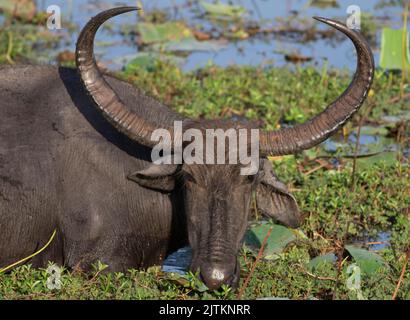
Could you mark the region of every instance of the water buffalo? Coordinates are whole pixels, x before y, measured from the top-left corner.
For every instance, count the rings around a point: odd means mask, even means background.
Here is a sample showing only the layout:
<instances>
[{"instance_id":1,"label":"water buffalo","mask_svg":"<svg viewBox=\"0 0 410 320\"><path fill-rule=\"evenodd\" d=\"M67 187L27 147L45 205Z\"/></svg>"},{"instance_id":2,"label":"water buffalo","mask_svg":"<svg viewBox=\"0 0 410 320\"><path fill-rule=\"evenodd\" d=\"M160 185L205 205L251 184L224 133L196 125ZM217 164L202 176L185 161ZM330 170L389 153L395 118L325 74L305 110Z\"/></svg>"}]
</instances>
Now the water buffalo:
<instances>
[{"instance_id":1,"label":"water buffalo","mask_svg":"<svg viewBox=\"0 0 410 320\"><path fill-rule=\"evenodd\" d=\"M193 249L192 270L200 270L200 275L209 288L214 289L226 284L236 286L239 276L237 254L247 226L251 194L255 192L258 209L265 215L292 227L299 226L300 216L296 202L283 183L278 181L266 157L296 153L321 143L345 124L360 107L367 96L373 78L374 62L372 53L362 35L339 22L322 18L315 18L341 31L351 39L357 51L358 60L357 69L351 84L342 95L321 113L306 123L272 132L261 131L259 139L260 163L258 174L242 176L239 172L241 165L183 164L154 164L151 160L151 151L154 145L151 135L158 128L171 128L174 121L182 121L184 129L195 128L202 131L208 128L248 128L254 124L239 124L233 121L208 121L187 119L139 91L130 84L100 73L93 56L93 45L95 34L102 23L111 17L137 9L133 7L123 7L104 11L89 21L79 36L76 51L77 70L50 66L2 66L0 72L0 265L5 266L31 254L47 241L55 228L58 235L46 250L31 260L34 266L43 266L50 260L68 267L78 266L86 270L96 259L110 265L110 270L122 271L160 263L168 253L188 243Z\"/></svg>"}]
</instances>

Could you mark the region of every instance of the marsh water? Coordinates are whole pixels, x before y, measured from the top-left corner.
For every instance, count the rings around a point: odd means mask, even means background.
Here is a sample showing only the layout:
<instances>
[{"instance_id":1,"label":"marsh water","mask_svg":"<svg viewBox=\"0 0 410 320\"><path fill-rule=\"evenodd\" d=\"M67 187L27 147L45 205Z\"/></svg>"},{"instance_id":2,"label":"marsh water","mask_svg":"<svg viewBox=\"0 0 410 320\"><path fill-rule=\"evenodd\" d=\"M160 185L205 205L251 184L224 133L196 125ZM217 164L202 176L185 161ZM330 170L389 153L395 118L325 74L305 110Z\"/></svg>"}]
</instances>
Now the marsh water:
<instances>
[{"instance_id":1,"label":"marsh water","mask_svg":"<svg viewBox=\"0 0 410 320\"><path fill-rule=\"evenodd\" d=\"M213 63L220 66L238 65L265 65L282 66L288 63L285 58L285 53L294 53L314 58L305 65L315 65L322 66L325 60L331 67L355 69L355 54L352 44L344 38L331 39L301 42L284 32L280 34L264 34L250 37L244 40L228 41L216 51L204 51L194 47L187 51L181 65L184 70L192 70ZM398 28L402 27L402 8L398 6L380 6L387 1L375 0L356 1L342 0L332 1L292 0L283 1L273 0L240 0L236 1L220 1L224 3L231 3L245 8L244 20L258 25L264 29L274 28L281 20L293 26L302 25L313 23L312 16L321 16L346 21L349 15L347 11L350 5L358 5L364 15L371 15L380 25ZM212 29L213 20L203 15L200 1L186 0L154 0L128 1L106 0L102 1L90 0L86 1L76 0L38 0L38 9L45 10L51 5L60 5L63 21L62 30L52 31L63 35L63 40L60 46L53 52L38 52L44 61L52 60L58 51L66 49L73 51L79 31L89 19L97 13L105 9L122 5L142 5L145 11L162 10L168 13L168 20L184 20L189 27L196 28ZM126 26L134 29L140 19L134 12L114 18L109 22L114 27L100 31L97 37L96 51L100 59L111 68L118 69L133 58L141 50L134 40L115 32ZM378 27L374 49L376 61L379 55L378 44L381 31ZM69 22L75 26L74 30L67 28ZM324 30L330 28L324 25L319 29ZM211 3L215 1L206 1Z\"/></svg>"}]
</instances>

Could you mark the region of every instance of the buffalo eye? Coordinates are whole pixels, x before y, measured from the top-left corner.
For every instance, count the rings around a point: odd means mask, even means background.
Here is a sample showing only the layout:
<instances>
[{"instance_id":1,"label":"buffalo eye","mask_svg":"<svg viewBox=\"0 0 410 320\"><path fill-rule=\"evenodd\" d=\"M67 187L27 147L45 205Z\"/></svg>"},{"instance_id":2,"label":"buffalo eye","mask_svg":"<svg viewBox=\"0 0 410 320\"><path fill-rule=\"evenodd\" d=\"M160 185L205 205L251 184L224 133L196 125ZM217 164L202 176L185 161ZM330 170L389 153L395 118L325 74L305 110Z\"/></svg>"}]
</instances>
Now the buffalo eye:
<instances>
[{"instance_id":1,"label":"buffalo eye","mask_svg":"<svg viewBox=\"0 0 410 320\"><path fill-rule=\"evenodd\" d=\"M254 183L256 180L258 175L256 174L252 174L254 175L248 175L247 177L247 181L251 183Z\"/></svg>"},{"instance_id":2,"label":"buffalo eye","mask_svg":"<svg viewBox=\"0 0 410 320\"><path fill-rule=\"evenodd\" d=\"M185 180L192 183L196 183L196 180L195 179L190 173L184 172L184 176Z\"/></svg>"},{"instance_id":3,"label":"buffalo eye","mask_svg":"<svg viewBox=\"0 0 410 320\"><path fill-rule=\"evenodd\" d=\"M249 175L243 176L240 180L239 184L241 185L245 185L252 184L256 181L257 177L256 173L255 175Z\"/></svg>"}]
</instances>

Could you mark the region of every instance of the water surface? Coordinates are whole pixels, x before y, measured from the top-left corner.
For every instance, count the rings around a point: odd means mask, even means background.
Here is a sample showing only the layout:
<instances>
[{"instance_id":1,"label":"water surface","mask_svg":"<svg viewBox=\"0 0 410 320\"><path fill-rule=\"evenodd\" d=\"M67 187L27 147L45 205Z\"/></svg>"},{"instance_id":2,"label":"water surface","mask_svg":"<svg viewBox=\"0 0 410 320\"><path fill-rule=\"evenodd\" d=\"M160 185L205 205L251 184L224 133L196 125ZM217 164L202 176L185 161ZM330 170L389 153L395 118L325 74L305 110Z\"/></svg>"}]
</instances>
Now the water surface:
<instances>
[{"instance_id":1,"label":"water surface","mask_svg":"<svg viewBox=\"0 0 410 320\"><path fill-rule=\"evenodd\" d=\"M222 50L215 52L194 52L190 53L182 66L184 70L190 70L202 67L209 63L214 63L219 66L240 65L268 65L281 66L288 64L285 60L283 52L298 53L302 55L314 57L313 61L306 64L321 66L326 60L331 67L355 69L355 56L353 47L350 41L344 40L329 41L325 40L303 43L271 34L264 36L257 36L241 41L232 41ZM303 0L273 1L269 0L243 0L230 2L245 7L248 13L245 19L249 21L255 21L265 27L278 26L278 19L286 19L305 18L309 20L314 16L336 18L341 21L345 21L348 16L346 10L353 2L346 0L339 0L337 8L320 8L308 5L311 1ZM63 25L64 29L58 32L65 34L65 42L58 50L67 49L73 51L79 30L92 16L101 11L112 7L124 5L135 5L136 1L123 1L107 0L103 1L57 0L41 0L38 7L44 10L50 5L59 5L62 9L63 19L73 22L77 27L77 31L71 32ZM100 59L111 68L118 69L131 58L141 50L136 44L135 40L122 36L118 33L102 29L97 36L97 52ZM209 20L200 15L201 7L198 1L176 0L169 1L165 0L157 1L140 0L146 12L155 9L164 9L170 13L170 18L174 20L185 20L190 27L200 25L206 27L210 25ZM378 10L376 6L381 0L354 1L360 7L362 12L369 13L376 17L382 26L390 26L398 28L402 26L401 7L388 7ZM137 24L139 20L135 12L114 18L110 22L115 26L114 30L119 30L120 26ZM378 61L379 53L376 45L374 49L376 61ZM376 34L379 40L381 30L380 26ZM329 27L320 26L324 29Z\"/></svg>"}]
</instances>

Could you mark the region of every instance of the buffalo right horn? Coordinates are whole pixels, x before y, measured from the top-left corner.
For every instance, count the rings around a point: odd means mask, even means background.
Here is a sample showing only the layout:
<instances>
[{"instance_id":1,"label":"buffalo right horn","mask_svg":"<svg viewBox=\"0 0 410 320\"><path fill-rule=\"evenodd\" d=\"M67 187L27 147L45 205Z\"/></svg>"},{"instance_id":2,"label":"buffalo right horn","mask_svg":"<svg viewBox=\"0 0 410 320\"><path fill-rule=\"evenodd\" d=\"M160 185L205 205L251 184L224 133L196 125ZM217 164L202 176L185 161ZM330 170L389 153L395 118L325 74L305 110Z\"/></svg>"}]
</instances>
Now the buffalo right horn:
<instances>
[{"instance_id":1,"label":"buffalo right horn","mask_svg":"<svg viewBox=\"0 0 410 320\"><path fill-rule=\"evenodd\" d=\"M158 126L140 116L127 107L106 81L99 70L95 62L93 46L96 32L103 23L110 18L120 14L140 9L136 7L120 7L107 10L99 14L90 20L80 33L76 48L76 63L83 83L86 89L93 99L105 118L121 132L144 146L151 147L155 146L157 142L151 141L151 136L154 130L158 129ZM172 135L173 129L162 125L162 129L167 129Z\"/></svg>"}]
</instances>

